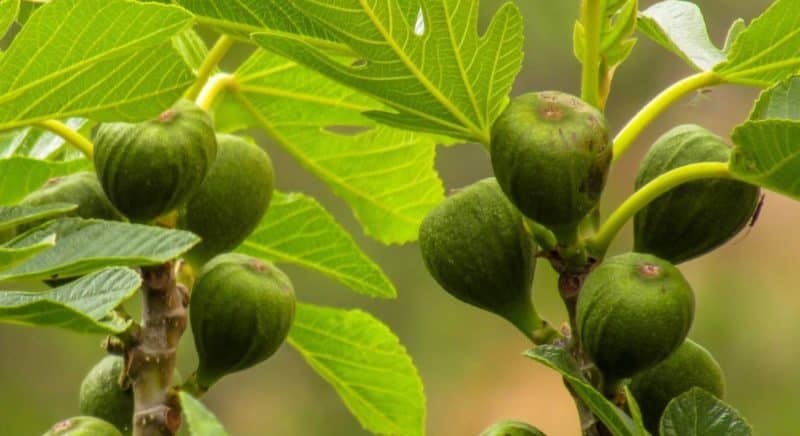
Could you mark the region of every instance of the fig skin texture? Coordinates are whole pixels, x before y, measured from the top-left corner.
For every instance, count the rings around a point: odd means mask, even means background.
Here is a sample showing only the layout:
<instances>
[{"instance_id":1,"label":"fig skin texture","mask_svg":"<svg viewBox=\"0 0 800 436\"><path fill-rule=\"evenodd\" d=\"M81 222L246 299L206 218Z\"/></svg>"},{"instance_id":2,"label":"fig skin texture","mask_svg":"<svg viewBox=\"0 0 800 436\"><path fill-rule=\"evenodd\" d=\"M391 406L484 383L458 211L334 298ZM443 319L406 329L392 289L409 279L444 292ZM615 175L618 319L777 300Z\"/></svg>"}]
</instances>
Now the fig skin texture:
<instances>
[{"instance_id":1,"label":"fig skin texture","mask_svg":"<svg viewBox=\"0 0 800 436\"><path fill-rule=\"evenodd\" d=\"M134 403L132 390L123 388L120 384L120 375L124 368L124 359L119 356L110 355L105 357L91 369L84 379L80 387L79 402L81 415L93 416L104 420L112 424L123 434L130 434L132 426L132 420Z\"/></svg>"},{"instance_id":2,"label":"fig skin texture","mask_svg":"<svg viewBox=\"0 0 800 436\"><path fill-rule=\"evenodd\" d=\"M43 436L122 436L122 434L111 424L98 418L87 416L77 416L61 421L53 425Z\"/></svg>"},{"instance_id":3,"label":"fig skin texture","mask_svg":"<svg viewBox=\"0 0 800 436\"><path fill-rule=\"evenodd\" d=\"M577 331L583 349L609 381L627 378L662 361L682 344L693 322L695 304L693 291L679 270L668 262L651 255L632 252L608 258L587 276L577 301Z\"/></svg>"},{"instance_id":4,"label":"fig skin texture","mask_svg":"<svg viewBox=\"0 0 800 436\"><path fill-rule=\"evenodd\" d=\"M202 241L186 254L185 258L197 268L218 254L232 250L242 243L260 223L269 206L272 197L274 183L273 166L269 155L261 148L237 136L222 134L218 134L217 139L218 149L216 158L203 182L178 214L178 227L193 232L201 237Z\"/></svg>"},{"instance_id":5,"label":"fig skin texture","mask_svg":"<svg viewBox=\"0 0 800 436\"><path fill-rule=\"evenodd\" d=\"M724 244L742 230L751 220L761 196L761 190L756 186L739 181L723 179L707 179L689 182L678 186L659 197L636 214L634 218L634 251L653 254L674 263L679 263L705 254ZM639 189L654 178L670 170L694 163L705 162L728 162L732 151L722 138L697 125L681 125L667 132L656 141L643 160L634 185Z\"/></svg>"},{"instance_id":6,"label":"fig skin texture","mask_svg":"<svg viewBox=\"0 0 800 436\"><path fill-rule=\"evenodd\" d=\"M554 91L523 94L513 100L493 125L491 140L491 158L493 170L502 189L525 216L549 228L562 240L573 237L580 220L596 207L604 187L612 156L610 135L606 120L601 112L574 96Z\"/></svg>"},{"instance_id":7,"label":"fig skin texture","mask_svg":"<svg viewBox=\"0 0 800 436\"><path fill-rule=\"evenodd\" d=\"M629 387L641 410L644 423L648 430L656 434L658 430L660 419L669 401L694 387L699 387L722 399L725 393L725 381L721 367L707 350L693 341L687 339L684 343L667 358L655 366L637 374L632 379Z\"/></svg>"},{"instance_id":8,"label":"fig skin texture","mask_svg":"<svg viewBox=\"0 0 800 436\"><path fill-rule=\"evenodd\" d=\"M95 136L94 162L98 178L107 196L120 212L135 222L148 222L175 209L187 201L196 188L201 184L213 162L217 151L216 139L211 120L207 113L188 100L181 100L172 108L164 112L156 119L136 124L124 123L105 123L100 125Z\"/></svg>"},{"instance_id":9,"label":"fig skin texture","mask_svg":"<svg viewBox=\"0 0 800 436\"><path fill-rule=\"evenodd\" d=\"M220 378L228 374L246 369L267 359L277 350L287 337L294 318L296 302L292 285L287 276L271 263L240 254L230 253L215 257L203 267L193 287L190 309L190 321L199 360L196 378L199 388L206 390Z\"/></svg>"},{"instance_id":10,"label":"fig skin texture","mask_svg":"<svg viewBox=\"0 0 800 436\"><path fill-rule=\"evenodd\" d=\"M84 218L91 218L120 221L125 219L121 212L117 211L105 195L101 186L95 174L91 172L79 172L67 176L52 178L42 187L26 196L20 203L21 205L38 206L54 203L69 203L78 205L76 209L64 215ZM25 228L32 228L42 222L28 224Z\"/></svg>"},{"instance_id":11,"label":"fig skin texture","mask_svg":"<svg viewBox=\"0 0 800 436\"><path fill-rule=\"evenodd\" d=\"M531 290L535 267L534 244L524 228L522 216L504 195L494 178L486 178L457 192L443 201L426 216L420 226L419 242L423 259L428 271L443 289L459 300L505 318L526 334L530 334L538 319L531 300Z\"/></svg>"},{"instance_id":12,"label":"fig skin texture","mask_svg":"<svg viewBox=\"0 0 800 436\"><path fill-rule=\"evenodd\" d=\"M505 421L500 421L492 425L483 431L480 436L546 436L544 433L535 427L523 422L510 420L503 420Z\"/></svg>"}]
</instances>

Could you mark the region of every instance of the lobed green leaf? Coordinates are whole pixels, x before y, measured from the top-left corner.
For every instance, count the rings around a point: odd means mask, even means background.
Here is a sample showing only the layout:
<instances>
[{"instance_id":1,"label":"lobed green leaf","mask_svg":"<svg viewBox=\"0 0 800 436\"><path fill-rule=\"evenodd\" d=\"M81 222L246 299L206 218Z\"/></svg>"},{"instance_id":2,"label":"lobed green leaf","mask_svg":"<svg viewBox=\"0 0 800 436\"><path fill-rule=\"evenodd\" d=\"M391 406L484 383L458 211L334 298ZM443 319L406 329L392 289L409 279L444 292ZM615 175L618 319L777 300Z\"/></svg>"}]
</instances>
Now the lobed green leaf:
<instances>
[{"instance_id":1,"label":"lobed green leaf","mask_svg":"<svg viewBox=\"0 0 800 436\"><path fill-rule=\"evenodd\" d=\"M186 418L189 430L189 434L193 436L228 436L227 432L222 425L217 419L201 402L184 391L179 393L182 410Z\"/></svg>"},{"instance_id":2,"label":"lobed green leaf","mask_svg":"<svg viewBox=\"0 0 800 436\"><path fill-rule=\"evenodd\" d=\"M175 6L117 0L77 0L50 2L39 8L31 17L0 60L0 131L47 119L80 116L103 121L144 119L155 115L173 103L193 80L192 73L171 44L171 38L189 27L193 21L191 15Z\"/></svg>"},{"instance_id":3,"label":"lobed green leaf","mask_svg":"<svg viewBox=\"0 0 800 436\"><path fill-rule=\"evenodd\" d=\"M425 400L422 383L412 361L407 352L389 328L370 315L359 310L346 310L320 307L299 303L294 323L288 340L291 345L300 352L313 369L333 386L346 405L367 431L377 434L415 436L424 434L425 420Z\"/></svg>"},{"instance_id":4,"label":"lobed green leaf","mask_svg":"<svg viewBox=\"0 0 800 436\"><path fill-rule=\"evenodd\" d=\"M1 247L14 249L27 246L42 240L46 236L56 234L57 245L38 254L26 262L13 268L0 271L0 281L11 280L59 279L80 276L110 266L126 266L133 267L160 264L177 257L199 242L199 237L186 231L165 229L160 227L99 220L87 220L76 218L64 218L47 223L18 236Z\"/></svg>"},{"instance_id":5,"label":"lobed green leaf","mask_svg":"<svg viewBox=\"0 0 800 436\"><path fill-rule=\"evenodd\" d=\"M526 356L560 373L572 389L586 404L589 408L608 428L614 436L639 436L638 427L632 419L608 400L583 377L576 361L562 348L550 345L542 345L525 352Z\"/></svg>"},{"instance_id":6,"label":"lobed green leaf","mask_svg":"<svg viewBox=\"0 0 800 436\"><path fill-rule=\"evenodd\" d=\"M238 249L242 253L272 261L290 263L320 272L363 294L376 297L391 298L396 297L396 291L381 269L364 254L350 236L322 206L312 198L299 194L283 194L275 192L267 213L259 226Z\"/></svg>"},{"instance_id":7,"label":"lobed green leaf","mask_svg":"<svg viewBox=\"0 0 800 436\"><path fill-rule=\"evenodd\" d=\"M110 268L88 275L68 284L58 287L46 292L28 292L0 290L0 323L8 323L42 327L47 326L58 327L81 333L95 333L118 334L129 328L130 322L115 314L113 310L134 295L142 282L139 274L128 268Z\"/></svg>"},{"instance_id":8,"label":"lobed green leaf","mask_svg":"<svg viewBox=\"0 0 800 436\"><path fill-rule=\"evenodd\" d=\"M257 126L262 128L305 167L331 187L334 192L348 203L367 234L384 243L401 243L415 240L420 222L429 211L444 198L443 186L434 168L435 142L430 136L379 126L363 116L362 112L380 108L380 103L344 87L317 73L261 50L236 71L236 91L225 95L216 112L218 127L223 130L234 130Z\"/></svg>"},{"instance_id":9,"label":"lobed green leaf","mask_svg":"<svg viewBox=\"0 0 800 436\"><path fill-rule=\"evenodd\" d=\"M734 409L703 389L695 387L675 398L668 404L661 419L660 436L753 436L753 430L747 422Z\"/></svg>"},{"instance_id":10,"label":"lobed green leaf","mask_svg":"<svg viewBox=\"0 0 800 436\"><path fill-rule=\"evenodd\" d=\"M7 205L16 203L27 195L40 187L51 178L68 175L92 167L89 161L83 159L64 162L46 161L25 157L11 157L4 159L0 159L0 205Z\"/></svg>"},{"instance_id":11,"label":"lobed green leaf","mask_svg":"<svg viewBox=\"0 0 800 436\"><path fill-rule=\"evenodd\" d=\"M358 62L334 58L308 43L302 36L284 31L271 31L253 34L253 40L261 46L307 66L337 81L374 97L396 112L380 110L368 112L369 116L383 123L402 128L435 133L488 145L492 123L504 108L513 82L521 66L523 37L521 14L512 2L505 3L495 15L485 34L479 37L477 31L478 1L444 0L410 0L365 2L357 0L297 0L292 3L298 11L331 34L357 54Z\"/></svg>"}]
</instances>

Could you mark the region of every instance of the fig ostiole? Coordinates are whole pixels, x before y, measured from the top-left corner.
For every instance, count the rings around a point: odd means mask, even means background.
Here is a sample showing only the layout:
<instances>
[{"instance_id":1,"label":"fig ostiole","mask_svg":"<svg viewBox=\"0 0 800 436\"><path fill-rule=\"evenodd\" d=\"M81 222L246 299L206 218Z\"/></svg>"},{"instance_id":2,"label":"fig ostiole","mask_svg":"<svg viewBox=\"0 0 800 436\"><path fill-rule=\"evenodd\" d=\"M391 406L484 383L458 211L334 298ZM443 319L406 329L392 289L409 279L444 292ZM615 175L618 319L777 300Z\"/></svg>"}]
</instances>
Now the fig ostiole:
<instances>
[{"instance_id":1,"label":"fig ostiole","mask_svg":"<svg viewBox=\"0 0 800 436\"><path fill-rule=\"evenodd\" d=\"M534 245L524 226L522 216L504 195L494 178L488 178L470 185L444 200L426 216L420 226L419 243L426 268L443 289L459 300L505 318L530 337L543 328L543 323L534 309L531 292L535 266Z\"/></svg>"},{"instance_id":2,"label":"fig ostiole","mask_svg":"<svg viewBox=\"0 0 800 436\"><path fill-rule=\"evenodd\" d=\"M658 432L660 419L669 401L694 387L699 387L721 399L725 393L725 381L721 367L709 352L705 348L687 338L684 343L664 360L652 367L635 375L632 379L629 386L631 392L639 405L646 428L654 434Z\"/></svg>"},{"instance_id":3,"label":"fig ostiole","mask_svg":"<svg viewBox=\"0 0 800 436\"><path fill-rule=\"evenodd\" d=\"M576 319L577 334L583 350L605 377L607 387L657 364L676 350L685 339L693 320L695 303L694 294L689 284L678 269L668 261L646 254L632 252L609 258L588 274L577 300Z\"/></svg>"},{"instance_id":4,"label":"fig ostiole","mask_svg":"<svg viewBox=\"0 0 800 436\"><path fill-rule=\"evenodd\" d=\"M525 94L514 99L494 123L492 130L490 150L493 171L504 192L525 216L549 228L563 241L571 242L576 236L581 220L596 208L604 187L612 156L612 150L609 129L603 113L573 95L552 91Z\"/></svg>"},{"instance_id":5,"label":"fig ostiole","mask_svg":"<svg viewBox=\"0 0 800 436\"><path fill-rule=\"evenodd\" d=\"M203 240L186 254L185 258L197 267L218 254L232 250L242 243L258 225L266 212L272 197L274 181L272 162L268 154L258 146L238 136L219 134L217 138L217 155L205 179L178 214L177 225L200 236Z\"/></svg>"},{"instance_id":6,"label":"fig ostiole","mask_svg":"<svg viewBox=\"0 0 800 436\"><path fill-rule=\"evenodd\" d=\"M679 263L705 254L722 245L746 227L754 213L761 195L759 187L739 181L724 179L703 179L682 184L661 195L634 216L634 251L650 253L675 263ZM638 172L635 184L637 190L663 173L690 164L704 162L728 162L732 149L723 139L702 127L695 125L683 125L674 128L663 135L655 142L643 160Z\"/></svg>"},{"instance_id":7,"label":"fig ostiole","mask_svg":"<svg viewBox=\"0 0 800 436\"><path fill-rule=\"evenodd\" d=\"M53 425L43 436L122 436L122 434L111 424L101 419L90 416L78 416L63 420Z\"/></svg>"},{"instance_id":8,"label":"fig ostiole","mask_svg":"<svg viewBox=\"0 0 800 436\"><path fill-rule=\"evenodd\" d=\"M193 287L190 308L190 321L199 360L198 368L191 382L196 384L200 391L205 391L223 376L249 368L265 360L274 354L287 337L294 318L296 302L292 285L288 277L271 263L240 254L228 253L212 258L201 270Z\"/></svg>"},{"instance_id":9,"label":"fig ostiole","mask_svg":"<svg viewBox=\"0 0 800 436\"><path fill-rule=\"evenodd\" d=\"M98 178L107 196L115 207L133 222L149 222L172 211L186 202L197 187L201 184L213 162L217 151L216 137L211 120L207 113L190 101L180 100L176 105L165 111L156 119L135 124L129 123L105 123L100 125L95 136L94 161Z\"/></svg>"},{"instance_id":10,"label":"fig ostiole","mask_svg":"<svg viewBox=\"0 0 800 436\"><path fill-rule=\"evenodd\" d=\"M531 425L520 421L510 420L503 420L493 424L482 432L479 436L546 436L542 431Z\"/></svg>"}]
</instances>

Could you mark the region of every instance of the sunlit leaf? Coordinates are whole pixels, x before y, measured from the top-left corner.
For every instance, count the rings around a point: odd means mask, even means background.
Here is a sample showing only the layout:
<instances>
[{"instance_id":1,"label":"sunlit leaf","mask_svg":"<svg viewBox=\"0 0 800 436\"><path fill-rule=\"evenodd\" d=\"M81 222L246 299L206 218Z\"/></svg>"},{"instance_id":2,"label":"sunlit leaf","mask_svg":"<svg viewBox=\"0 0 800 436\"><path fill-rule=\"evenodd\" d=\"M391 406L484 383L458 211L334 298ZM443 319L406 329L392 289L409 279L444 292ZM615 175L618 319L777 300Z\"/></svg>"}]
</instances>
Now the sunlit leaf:
<instances>
[{"instance_id":1,"label":"sunlit leaf","mask_svg":"<svg viewBox=\"0 0 800 436\"><path fill-rule=\"evenodd\" d=\"M20 0L0 0L0 38L2 38L6 33L11 24L16 20L20 5Z\"/></svg>"}]
</instances>

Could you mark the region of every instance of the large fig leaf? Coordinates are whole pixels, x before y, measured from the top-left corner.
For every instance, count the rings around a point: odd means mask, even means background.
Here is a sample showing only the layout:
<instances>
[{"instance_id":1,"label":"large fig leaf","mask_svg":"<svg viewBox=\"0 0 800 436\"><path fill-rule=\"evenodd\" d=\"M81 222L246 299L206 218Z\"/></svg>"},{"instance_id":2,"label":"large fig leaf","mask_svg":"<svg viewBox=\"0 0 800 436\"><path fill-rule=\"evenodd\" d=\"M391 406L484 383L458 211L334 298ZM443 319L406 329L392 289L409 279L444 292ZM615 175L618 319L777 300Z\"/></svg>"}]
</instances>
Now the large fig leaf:
<instances>
[{"instance_id":1,"label":"large fig leaf","mask_svg":"<svg viewBox=\"0 0 800 436\"><path fill-rule=\"evenodd\" d=\"M797 0L777 0L760 16L754 20L747 28L739 33L728 52L727 61L715 66L714 71L724 82L764 87L769 87L797 73L800 69L800 10L797 6Z\"/></svg>"},{"instance_id":2,"label":"large fig leaf","mask_svg":"<svg viewBox=\"0 0 800 436\"><path fill-rule=\"evenodd\" d=\"M641 434L637 425L630 417L608 400L585 379L579 370L577 362L562 348L549 345L542 345L525 352L526 356L553 369L561 374L567 383L592 411L606 426L614 436L637 436Z\"/></svg>"},{"instance_id":3,"label":"large fig leaf","mask_svg":"<svg viewBox=\"0 0 800 436\"><path fill-rule=\"evenodd\" d=\"M800 200L800 180L797 176L800 171L800 119L800 101L796 98L800 89L800 77L794 77L764 92L757 102L751 116L750 120L736 127L732 135L735 146L731 156L731 169L737 178L772 190Z\"/></svg>"},{"instance_id":4,"label":"large fig leaf","mask_svg":"<svg viewBox=\"0 0 800 436\"><path fill-rule=\"evenodd\" d=\"M667 406L660 422L660 436L753 436L753 431L749 424L731 407L702 389L695 387L675 398Z\"/></svg>"},{"instance_id":5,"label":"large fig leaf","mask_svg":"<svg viewBox=\"0 0 800 436\"><path fill-rule=\"evenodd\" d=\"M692 2L679 0L668 0L657 3L640 13L638 26L639 30L655 42L685 60L690 66L699 71L709 71L726 59L725 54L711 42L702 12L698 6Z\"/></svg>"},{"instance_id":6,"label":"large fig leaf","mask_svg":"<svg viewBox=\"0 0 800 436\"><path fill-rule=\"evenodd\" d=\"M160 264L177 257L200 241L196 235L185 231L165 229L159 227L108 221L65 218L47 223L16 237L1 247L13 249L29 245L55 233L57 242L55 246L38 254L26 262L13 268L0 271L0 281L30 279L53 279L80 276L108 266L134 266Z\"/></svg>"},{"instance_id":7,"label":"large fig leaf","mask_svg":"<svg viewBox=\"0 0 800 436\"><path fill-rule=\"evenodd\" d=\"M101 120L136 120L151 117L172 104L193 80L192 72L171 45L171 38L192 25L192 15L175 6L117 0L76 0L50 2L41 7L31 17L0 60L0 131L46 119L79 116Z\"/></svg>"},{"instance_id":8,"label":"large fig leaf","mask_svg":"<svg viewBox=\"0 0 800 436\"><path fill-rule=\"evenodd\" d=\"M381 269L364 254L350 236L321 205L312 198L299 194L285 194L275 193L268 211L259 226L237 250L241 252L268 260L295 264L310 269L318 271L340 282L358 292L372 296L388 298L396 297L396 291Z\"/></svg>"},{"instance_id":9,"label":"large fig leaf","mask_svg":"<svg viewBox=\"0 0 800 436\"><path fill-rule=\"evenodd\" d=\"M0 39L4 36L11 25L16 19L20 6L20 0L0 0Z\"/></svg>"},{"instance_id":10,"label":"large fig leaf","mask_svg":"<svg viewBox=\"0 0 800 436\"><path fill-rule=\"evenodd\" d=\"M180 392L180 399L182 410L186 418L190 435L195 436L228 436L227 432L222 425L217 419L201 402L185 392Z\"/></svg>"},{"instance_id":11,"label":"large fig leaf","mask_svg":"<svg viewBox=\"0 0 800 436\"><path fill-rule=\"evenodd\" d=\"M129 268L111 268L90 274L70 283L45 292L23 292L0 289L0 323L9 323L33 326L50 326L63 328L83 333L122 333L131 324L111 311L135 294L141 283L140 275Z\"/></svg>"},{"instance_id":12,"label":"large fig leaf","mask_svg":"<svg viewBox=\"0 0 800 436\"><path fill-rule=\"evenodd\" d=\"M12 206L0 206L0 230L4 230L13 227L30 222L52 218L62 215L77 208L77 205L66 203L51 203L46 205L34 206L26 206L22 205Z\"/></svg>"},{"instance_id":13,"label":"large fig leaf","mask_svg":"<svg viewBox=\"0 0 800 436\"><path fill-rule=\"evenodd\" d=\"M71 174L91 167L87 160L77 160L65 162L46 161L23 157L13 157L5 159L0 159L0 205L7 205L16 203L27 195L40 187L51 178Z\"/></svg>"},{"instance_id":14,"label":"large fig leaf","mask_svg":"<svg viewBox=\"0 0 800 436\"><path fill-rule=\"evenodd\" d=\"M384 243L399 243L416 240L419 224L429 210L444 198L443 187L434 167L435 141L428 136L377 125L360 113L382 106L373 100L338 84L319 74L273 54L262 51L253 55L236 73L236 91L226 93L216 115L219 128L225 130L259 126L310 171L329 185L335 193L349 204L368 235Z\"/></svg>"},{"instance_id":15,"label":"large fig leaf","mask_svg":"<svg viewBox=\"0 0 800 436\"><path fill-rule=\"evenodd\" d=\"M55 234L43 236L41 240L29 240L26 244L11 248L0 246L0 271L12 268L26 261L40 252L45 250L54 246L56 241Z\"/></svg>"},{"instance_id":16,"label":"large fig leaf","mask_svg":"<svg viewBox=\"0 0 800 436\"><path fill-rule=\"evenodd\" d=\"M369 2L357 0L298 0L291 2L297 10L351 49L360 61L336 59L306 42L305 38L294 33L274 31L253 34L253 39L262 46L320 72L339 82L376 98L395 111L370 111L368 115L387 124L413 130L431 132L465 140L488 144L492 123L505 106L511 86L521 66L523 37L521 15L513 2L506 2L491 21L485 34L479 37L477 30L479 1L445 0L381 0ZM293 22L294 16L279 16L280 21Z\"/></svg>"},{"instance_id":17,"label":"large fig leaf","mask_svg":"<svg viewBox=\"0 0 800 436\"><path fill-rule=\"evenodd\" d=\"M288 341L295 349L299 351L314 370L332 385L347 406L366 430L376 434L415 436L424 435L425 417L425 400L422 383L410 356L389 328L370 315L359 310L346 310L320 307L299 303L294 323Z\"/></svg>"}]
</instances>

